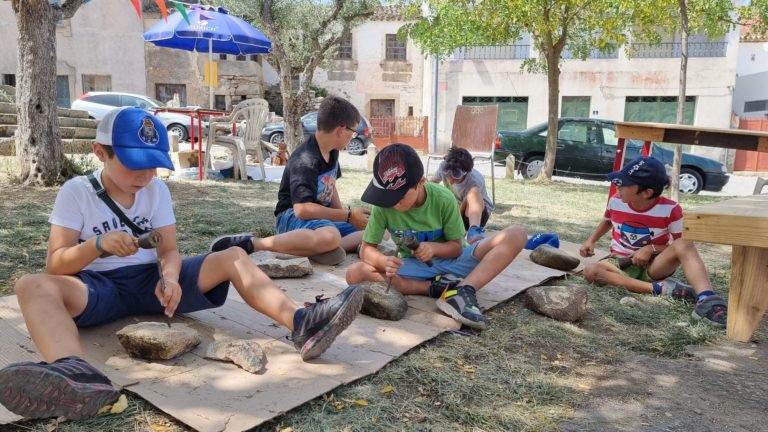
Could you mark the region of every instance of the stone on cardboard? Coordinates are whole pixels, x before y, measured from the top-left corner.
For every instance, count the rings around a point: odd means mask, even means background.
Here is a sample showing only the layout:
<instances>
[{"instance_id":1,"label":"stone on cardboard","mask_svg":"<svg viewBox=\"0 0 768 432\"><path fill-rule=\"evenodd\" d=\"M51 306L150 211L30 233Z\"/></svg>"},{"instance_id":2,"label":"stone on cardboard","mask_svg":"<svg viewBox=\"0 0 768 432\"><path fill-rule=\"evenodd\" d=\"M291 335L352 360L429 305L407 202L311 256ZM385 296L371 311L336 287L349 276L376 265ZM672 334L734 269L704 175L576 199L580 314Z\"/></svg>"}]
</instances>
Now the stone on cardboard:
<instances>
[{"instance_id":1,"label":"stone on cardboard","mask_svg":"<svg viewBox=\"0 0 768 432\"><path fill-rule=\"evenodd\" d=\"M265 251L258 251L251 255L251 260L255 262L260 269L271 278L299 278L313 273L313 268L308 258Z\"/></svg>"},{"instance_id":2,"label":"stone on cardboard","mask_svg":"<svg viewBox=\"0 0 768 432\"><path fill-rule=\"evenodd\" d=\"M575 269L580 263L580 259L560 249L551 246L547 244L542 244L532 251L530 255L530 260L537 264L550 268L565 271L569 271Z\"/></svg>"},{"instance_id":3,"label":"stone on cardboard","mask_svg":"<svg viewBox=\"0 0 768 432\"><path fill-rule=\"evenodd\" d=\"M213 342L207 346L204 357L211 359L231 362L237 365L243 369L254 374L263 371L266 364L266 357L260 345L254 340L223 340Z\"/></svg>"},{"instance_id":4,"label":"stone on cardboard","mask_svg":"<svg viewBox=\"0 0 768 432\"><path fill-rule=\"evenodd\" d=\"M574 322L580 320L586 315L587 295L585 290L580 287L556 286L538 286L527 289L524 296L524 303L527 308L544 315L560 321Z\"/></svg>"},{"instance_id":5,"label":"stone on cardboard","mask_svg":"<svg viewBox=\"0 0 768 432\"><path fill-rule=\"evenodd\" d=\"M394 288L391 288L387 293L387 284L380 282L364 282L359 285L363 288L365 296L361 312L372 317L382 319L394 321L401 320L408 310L408 304L403 295Z\"/></svg>"},{"instance_id":6,"label":"stone on cardboard","mask_svg":"<svg viewBox=\"0 0 768 432\"><path fill-rule=\"evenodd\" d=\"M620 304L627 307L633 308L637 308L644 307L645 304L641 301L631 296L627 296L620 299Z\"/></svg>"},{"instance_id":7,"label":"stone on cardboard","mask_svg":"<svg viewBox=\"0 0 768 432\"><path fill-rule=\"evenodd\" d=\"M170 329L166 323L154 322L144 322L128 325L116 333L121 344L131 357L149 360L167 360L175 358L191 350L202 342L198 332L182 324L175 323Z\"/></svg>"}]
</instances>

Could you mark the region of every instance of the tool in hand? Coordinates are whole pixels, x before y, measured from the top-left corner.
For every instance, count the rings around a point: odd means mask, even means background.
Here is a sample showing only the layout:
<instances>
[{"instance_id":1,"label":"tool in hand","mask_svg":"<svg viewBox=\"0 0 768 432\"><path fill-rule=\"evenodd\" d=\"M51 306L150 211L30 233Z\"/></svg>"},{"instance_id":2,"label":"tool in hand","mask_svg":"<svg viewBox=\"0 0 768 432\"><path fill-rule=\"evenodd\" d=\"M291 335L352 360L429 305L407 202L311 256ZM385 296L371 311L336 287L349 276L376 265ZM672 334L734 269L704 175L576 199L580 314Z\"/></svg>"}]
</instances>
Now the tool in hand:
<instances>
[{"instance_id":1,"label":"tool in hand","mask_svg":"<svg viewBox=\"0 0 768 432\"><path fill-rule=\"evenodd\" d=\"M139 236L137 240L138 247L145 249L150 249L155 248L162 242L162 236L157 230L152 230ZM163 296L166 290L166 285L163 276L163 270L159 257L157 263L158 268L162 291ZM169 328L171 327L171 319L166 314L166 323Z\"/></svg>"},{"instance_id":2,"label":"tool in hand","mask_svg":"<svg viewBox=\"0 0 768 432\"><path fill-rule=\"evenodd\" d=\"M410 234L404 238L403 243L406 247L408 247L411 251L415 251L420 246L420 242L417 240L413 234ZM433 263L431 259L424 261L429 267L433 267Z\"/></svg>"},{"instance_id":3,"label":"tool in hand","mask_svg":"<svg viewBox=\"0 0 768 432\"><path fill-rule=\"evenodd\" d=\"M392 240L396 246L396 257L399 257L399 249L403 242L403 237L404 233L400 230L395 230L392 235ZM392 277L390 277L387 285L386 292L388 293L390 289L392 281Z\"/></svg>"}]
</instances>

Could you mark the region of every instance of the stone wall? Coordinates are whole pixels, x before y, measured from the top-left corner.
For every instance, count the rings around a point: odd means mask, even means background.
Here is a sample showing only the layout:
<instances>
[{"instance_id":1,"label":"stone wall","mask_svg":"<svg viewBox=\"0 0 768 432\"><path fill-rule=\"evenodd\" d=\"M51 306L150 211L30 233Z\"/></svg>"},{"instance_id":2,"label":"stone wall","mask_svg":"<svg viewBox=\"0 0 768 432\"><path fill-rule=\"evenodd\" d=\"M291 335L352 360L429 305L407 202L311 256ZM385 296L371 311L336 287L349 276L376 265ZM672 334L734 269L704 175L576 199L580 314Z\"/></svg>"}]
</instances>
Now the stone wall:
<instances>
[{"instance_id":1,"label":"stone wall","mask_svg":"<svg viewBox=\"0 0 768 432\"><path fill-rule=\"evenodd\" d=\"M98 121L90 118L88 112L68 109L58 108L59 130L65 153L90 153L95 140ZM0 103L0 156L11 156L15 154L15 134L17 127L17 108L15 104L7 103Z\"/></svg>"}]
</instances>

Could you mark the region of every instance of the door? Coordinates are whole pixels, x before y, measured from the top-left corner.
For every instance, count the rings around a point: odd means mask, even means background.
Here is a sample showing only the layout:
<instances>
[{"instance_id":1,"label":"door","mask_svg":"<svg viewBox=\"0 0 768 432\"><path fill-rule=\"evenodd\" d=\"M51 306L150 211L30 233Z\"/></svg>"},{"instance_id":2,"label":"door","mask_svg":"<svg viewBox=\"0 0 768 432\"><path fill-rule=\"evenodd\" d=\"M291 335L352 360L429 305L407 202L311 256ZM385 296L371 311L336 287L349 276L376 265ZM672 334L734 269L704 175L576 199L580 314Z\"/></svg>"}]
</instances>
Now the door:
<instances>
[{"instance_id":1,"label":"door","mask_svg":"<svg viewBox=\"0 0 768 432\"><path fill-rule=\"evenodd\" d=\"M389 136L394 133L395 100L389 99L371 99L371 116L372 124L375 134L378 135Z\"/></svg>"},{"instance_id":2,"label":"door","mask_svg":"<svg viewBox=\"0 0 768 432\"><path fill-rule=\"evenodd\" d=\"M69 108L71 104L70 102L69 81L68 76L64 75L58 75L56 83L56 102L58 107Z\"/></svg>"},{"instance_id":3,"label":"door","mask_svg":"<svg viewBox=\"0 0 768 432\"><path fill-rule=\"evenodd\" d=\"M583 177L593 175L595 166L600 163L600 154L602 139L602 134L597 125L594 121L564 121L559 124L556 158L556 167L558 171L568 171L568 175Z\"/></svg>"}]
</instances>

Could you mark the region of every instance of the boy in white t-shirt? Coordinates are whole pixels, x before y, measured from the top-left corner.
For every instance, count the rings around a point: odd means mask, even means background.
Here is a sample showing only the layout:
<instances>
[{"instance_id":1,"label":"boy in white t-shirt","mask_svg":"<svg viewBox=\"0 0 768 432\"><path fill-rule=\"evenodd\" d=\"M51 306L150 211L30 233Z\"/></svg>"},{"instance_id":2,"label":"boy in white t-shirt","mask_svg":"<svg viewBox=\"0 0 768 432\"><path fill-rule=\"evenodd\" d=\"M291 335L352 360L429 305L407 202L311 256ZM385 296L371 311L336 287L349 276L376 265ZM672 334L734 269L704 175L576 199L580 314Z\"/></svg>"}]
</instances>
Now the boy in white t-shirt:
<instances>
[{"instance_id":1,"label":"boy in white t-shirt","mask_svg":"<svg viewBox=\"0 0 768 432\"><path fill-rule=\"evenodd\" d=\"M174 168L169 156L168 136L163 125L157 118L138 108L124 107L110 111L99 124L93 151L105 166L93 178L77 177L62 185L49 220L51 226L46 263L47 273L23 276L14 286L30 335L45 361L40 363L25 362L12 364L0 370L0 402L9 410L24 417L39 418L65 416L71 420L94 416L101 407L115 401L119 395L106 376L82 359L83 353L78 334L78 328L111 322L128 315L162 313L171 318L176 312L189 312L221 306L226 300L230 281L248 305L292 330L292 341L305 361L320 355L357 315L362 304L362 292L353 286L333 298L321 300L306 307L298 306L253 263L242 249L234 248L182 259L177 248L175 219L169 189L155 175L157 167ZM140 229L157 231L162 237L156 249L140 249L132 231L97 193L98 188L104 190L126 218ZM158 260L163 274L158 273Z\"/></svg>"}]
</instances>

